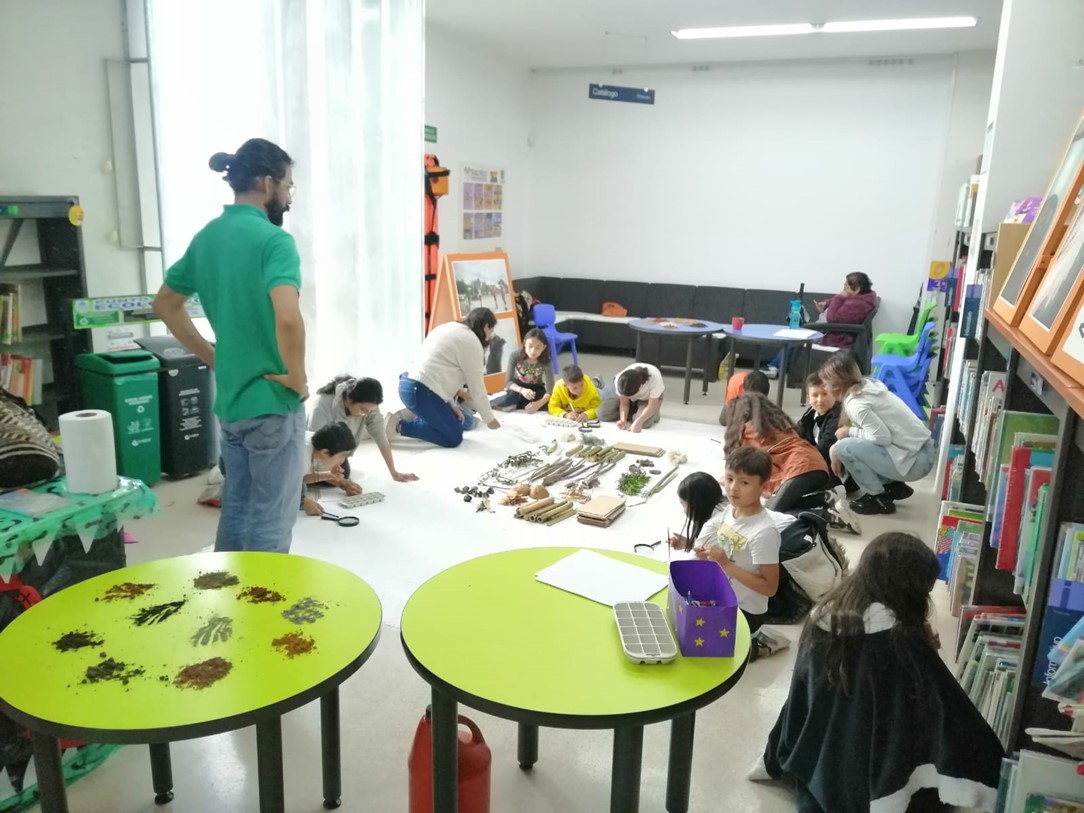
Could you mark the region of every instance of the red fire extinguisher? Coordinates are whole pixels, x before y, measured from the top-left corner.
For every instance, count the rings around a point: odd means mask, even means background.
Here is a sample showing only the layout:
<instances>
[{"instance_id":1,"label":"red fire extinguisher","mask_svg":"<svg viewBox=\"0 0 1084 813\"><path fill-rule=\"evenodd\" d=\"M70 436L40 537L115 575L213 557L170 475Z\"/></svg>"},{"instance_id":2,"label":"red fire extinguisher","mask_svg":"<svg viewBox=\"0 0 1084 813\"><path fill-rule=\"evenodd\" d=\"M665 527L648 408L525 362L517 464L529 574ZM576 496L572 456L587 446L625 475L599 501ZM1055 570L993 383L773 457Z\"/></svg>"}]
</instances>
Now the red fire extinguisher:
<instances>
[{"instance_id":1,"label":"red fire extinguisher","mask_svg":"<svg viewBox=\"0 0 1084 813\"><path fill-rule=\"evenodd\" d=\"M491 752L478 726L466 716L458 715L459 726L465 726L469 731L459 730L458 737L458 807L460 813L490 813L490 801ZM409 787L409 813L431 813L433 809L432 766L432 727L430 706L419 723L408 759Z\"/></svg>"}]
</instances>

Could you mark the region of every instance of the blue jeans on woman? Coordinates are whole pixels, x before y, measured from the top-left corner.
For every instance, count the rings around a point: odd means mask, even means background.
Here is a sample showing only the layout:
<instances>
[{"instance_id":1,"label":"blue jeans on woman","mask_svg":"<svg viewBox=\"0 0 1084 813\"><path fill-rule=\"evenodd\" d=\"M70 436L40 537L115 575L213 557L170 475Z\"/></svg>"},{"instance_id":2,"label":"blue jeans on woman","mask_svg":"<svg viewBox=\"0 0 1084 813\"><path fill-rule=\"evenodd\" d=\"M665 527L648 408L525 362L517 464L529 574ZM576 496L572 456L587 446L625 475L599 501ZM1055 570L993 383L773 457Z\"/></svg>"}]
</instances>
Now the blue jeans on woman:
<instances>
[{"instance_id":1,"label":"blue jeans on woman","mask_svg":"<svg viewBox=\"0 0 1084 813\"><path fill-rule=\"evenodd\" d=\"M453 448L462 444L463 432L472 428L474 419L467 410L462 409L462 421L456 414L450 404L425 385L402 374L399 383L399 396L405 407L417 417L400 421L399 433L404 436L420 439L444 447Z\"/></svg>"},{"instance_id":2,"label":"blue jeans on woman","mask_svg":"<svg viewBox=\"0 0 1084 813\"><path fill-rule=\"evenodd\" d=\"M937 451L932 439L926 441L916 455L907 471L899 471L885 447L860 438L846 437L838 441L834 447L847 472L857 485L867 494L878 495L884 492L886 484L890 482L912 482L923 478L931 471L936 461Z\"/></svg>"},{"instance_id":3,"label":"blue jeans on woman","mask_svg":"<svg viewBox=\"0 0 1084 813\"><path fill-rule=\"evenodd\" d=\"M285 415L268 415L236 421L220 421L223 480L220 517L215 544L215 551L263 551L288 553L292 539L292 528L299 512L299 498L304 470L305 414L302 409Z\"/></svg>"}]
</instances>

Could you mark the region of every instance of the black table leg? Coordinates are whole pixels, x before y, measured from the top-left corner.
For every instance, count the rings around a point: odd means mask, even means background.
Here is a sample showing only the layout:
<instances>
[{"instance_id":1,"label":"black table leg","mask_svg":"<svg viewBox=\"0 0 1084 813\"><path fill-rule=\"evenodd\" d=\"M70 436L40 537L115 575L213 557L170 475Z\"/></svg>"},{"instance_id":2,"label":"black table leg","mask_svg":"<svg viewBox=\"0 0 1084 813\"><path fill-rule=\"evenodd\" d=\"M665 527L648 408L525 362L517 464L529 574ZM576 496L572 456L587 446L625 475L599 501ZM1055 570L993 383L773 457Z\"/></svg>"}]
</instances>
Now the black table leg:
<instances>
[{"instance_id":1,"label":"black table leg","mask_svg":"<svg viewBox=\"0 0 1084 813\"><path fill-rule=\"evenodd\" d=\"M684 403L688 404L689 400L691 384L692 365L693 355L693 337L691 335L688 339L686 357L684 387Z\"/></svg>"},{"instance_id":2,"label":"black table leg","mask_svg":"<svg viewBox=\"0 0 1084 813\"><path fill-rule=\"evenodd\" d=\"M705 356L703 370L702 395L707 396L709 384L709 367L713 360L712 351L714 340L713 334L708 334L702 337L705 341Z\"/></svg>"},{"instance_id":3,"label":"black table leg","mask_svg":"<svg viewBox=\"0 0 1084 813\"><path fill-rule=\"evenodd\" d=\"M519 722L518 727L518 758L519 766L524 770L531 770L538 759L538 726Z\"/></svg>"},{"instance_id":4,"label":"black table leg","mask_svg":"<svg viewBox=\"0 0 1084 813\"><path fill-rule=\"evenodd\" d=\"M728 380L733 375L736 363L736 340L731 336L729 340L728 353L727 376Z\"/></svg>"},{"instance_id":5,"label":"black table leg","mask_svg":"<svg viewBox=\"0 0 1084 813\"><path fill-rule=\"evenodd\" d=\"M456 701L434 687L432 691L432 752L433 774L433 813L458 813L457 787L458 779L458 717Z\"/></svg>"},{"instance_id":6,"label":"black table leg","mask_svg":"<svg viewBox=\"0 0 1084 813\"><path fill-rule=\"evenodd\" d=\"M150 758L152 777L152 784L155 795L155 803L160 806L170 802L174 799L170 747L168 742L166 743L153 743L149 745Z\"/></svg>"},{"instance_id":7,"label":"black table leg","mask_svg":"<svg viewBox=\"0 0 1084 813\"><path fill-rule=\"evenodd\" d=\"M610 813L638 813L639 805L643 740L643 726L635 726L615 729L614 734Z\"/></svg>"},{"instance_id":8,"label":"black table leg","mask_svg":"<svg viewBox=\"0 0 1084 813\"><path fill-rule=\"evenodd\" d=\"M778 372L777 391L776 400L777 406L782 407L786 379L787 351L787 345L783 343L780 353L780 366Z\"/></svg>"},{"instance_id":9,"label":"black table leg","mask_svg":"<svg viewBox=\"0 0 1084 813\"><path fill-rule=\"evenodd\" d=\"M339 694L337 687L321 697L321 740L324 808L329 809L338 808L341 804L341 748Z\"/></svg>"},{"instance_id":10,"label":"black table leg","mask_svg":"<svg viewBox=\"0 0 1084 813\"><path fill-rule=\"evenodd\" d=\"M32 738L35 768L41 804L42 813L69 813L58 739L48 735L32 732Z\"/></svg>"},{"instance_id":11,"label":"black table leg","mask_svg":"<svg viewBox=\"0 0 1084 813\"><path fill-rule=\"evenodd\" d=\"M805 368L801 391L801 405L805 406L807 398L807 393L806 382L811 371L812 347L812 343L808 343L803 346L805 350Z\"/></svg>"},{"instance_id":12,"label":"black table leg","mask_svg":"<svg viewBox=\"0 0 1084 813\"><path fill-rule=\"evenodd\" d=\"M636 340L635 357L635 361L639 362L642 358L642 332L636 330Z\"/></svg>"},{"instance_id":13,"label":"black table leg","mask_svg":"<svg viewBox=\"0 0 1084 813\"><path fill-rule=\"evenodd\" d=\"M666 810L670 813L687 813L689 804L695 721L695 712L672 719L666 804Z\"/></svg>"},{"instance_id":14,"label":"black table leg","mask_svg":"<svg viewBox=\"0 0 1084 813\"><path fill-rule=\"evenodd\" d=\"M256 724L260 813L285 813L281 725L281 717L274 717Z\"/></svg>"}]
</instances>

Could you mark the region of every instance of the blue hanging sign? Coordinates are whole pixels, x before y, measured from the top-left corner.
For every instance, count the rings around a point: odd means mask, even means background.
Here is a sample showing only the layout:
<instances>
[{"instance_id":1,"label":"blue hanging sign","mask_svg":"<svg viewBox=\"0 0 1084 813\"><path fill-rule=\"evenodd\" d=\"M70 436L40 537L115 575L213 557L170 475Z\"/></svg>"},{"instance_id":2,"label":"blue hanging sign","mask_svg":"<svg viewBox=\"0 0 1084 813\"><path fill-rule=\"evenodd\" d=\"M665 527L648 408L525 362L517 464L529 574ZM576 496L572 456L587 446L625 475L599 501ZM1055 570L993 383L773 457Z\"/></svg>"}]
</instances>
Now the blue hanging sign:
<instances>
[{"instance_id":1,"label":"blue hanging sign","mask_svg":"<svg viewBox=\"0 0 1084 813\"><path fill-rule=\"evenodd\" d=\"M624 87L599 84L589 84L589 98L597 100L636 103L653 105L655 101L655 91L650 89Z\"/></svg>"}]
</instances>

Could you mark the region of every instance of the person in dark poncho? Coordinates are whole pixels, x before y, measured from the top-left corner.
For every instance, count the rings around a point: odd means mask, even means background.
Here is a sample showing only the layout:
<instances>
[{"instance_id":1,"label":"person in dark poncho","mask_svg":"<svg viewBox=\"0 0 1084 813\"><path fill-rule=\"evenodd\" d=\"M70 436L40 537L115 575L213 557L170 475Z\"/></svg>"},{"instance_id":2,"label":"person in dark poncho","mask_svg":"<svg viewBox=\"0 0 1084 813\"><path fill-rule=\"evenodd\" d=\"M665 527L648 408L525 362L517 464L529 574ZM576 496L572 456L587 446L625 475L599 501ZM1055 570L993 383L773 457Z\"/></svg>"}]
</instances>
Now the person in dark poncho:
<instances>
[{"instance_id":1,"label":"person in dark poncho","mask_svg":"<svg viewBox=\"0 0 1084 813\"><path fill-rule=\"evenodd\" d=\"M762 763L749 778L790 780L795 786L798 813L914 813L941 810L945 804L993 810L1003 750L996 735L978 712L937 653L937 642L928 623L929 595L940 571L937 557L920 539L905 533L885 533L870 542L854 572L814 608L803 634L788 697L768 740Z\"/></svg>"}]
</instances>

